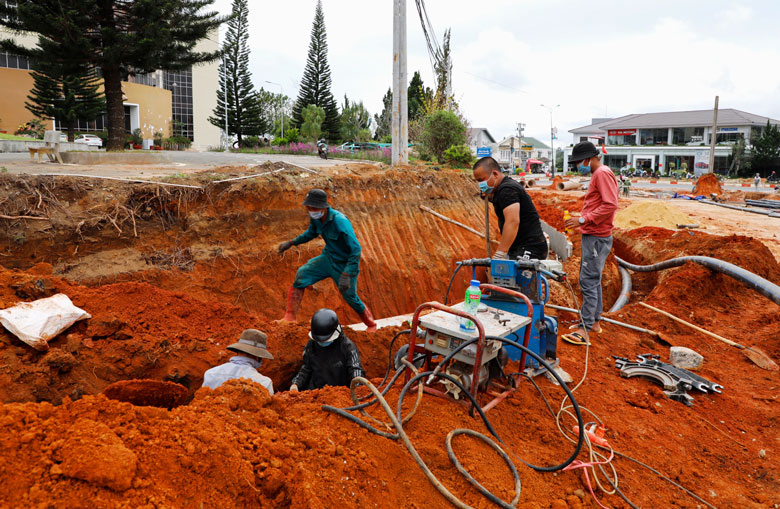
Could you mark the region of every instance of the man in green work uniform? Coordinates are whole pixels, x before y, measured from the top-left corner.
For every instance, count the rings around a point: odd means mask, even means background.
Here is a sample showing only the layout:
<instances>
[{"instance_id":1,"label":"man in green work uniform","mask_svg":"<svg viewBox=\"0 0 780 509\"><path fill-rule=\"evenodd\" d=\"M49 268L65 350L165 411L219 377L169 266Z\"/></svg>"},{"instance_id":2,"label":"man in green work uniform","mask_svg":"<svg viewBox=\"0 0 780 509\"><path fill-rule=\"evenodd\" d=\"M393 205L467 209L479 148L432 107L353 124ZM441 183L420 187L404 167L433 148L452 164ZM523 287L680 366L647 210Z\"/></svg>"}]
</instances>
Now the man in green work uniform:
<instances>
[{"instance_id":1,"label":"man in green work uniform","mask_svg":"<svg viewBox=\"0 0 780 509\"><path fill-rule=\"evenodd\" d=\"M309 213L310 221L308 229L302 234L292 240L281 243L278 248L280 254L292 247L309 242L320 235L326 243L321 255L310 260L298 269L294 283L289 290L286 314L280 321L296 322L298 312L305 288L327 278L333 279L345 300L360 316L368 331L373 332L377 327L371 312L359 298L356 291L361 253L361 248L350 222L342 213L330 207L326 191L319 189L311 189L307 195L303 203Z\"/></svg>"}]
</instances>

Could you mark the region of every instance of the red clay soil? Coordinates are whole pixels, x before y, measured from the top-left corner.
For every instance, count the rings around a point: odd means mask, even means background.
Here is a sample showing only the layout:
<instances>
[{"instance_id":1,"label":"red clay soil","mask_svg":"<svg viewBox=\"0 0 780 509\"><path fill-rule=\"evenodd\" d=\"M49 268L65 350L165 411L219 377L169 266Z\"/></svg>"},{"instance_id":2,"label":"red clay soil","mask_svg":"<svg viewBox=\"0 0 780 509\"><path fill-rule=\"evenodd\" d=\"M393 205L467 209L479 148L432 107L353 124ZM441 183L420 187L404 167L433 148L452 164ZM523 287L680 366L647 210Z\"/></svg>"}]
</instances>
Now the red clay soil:
<instances>
[{"instance_id":1,"label":"red clay soil","mask_svg":"<svg viewBox=\"0 0 780 509\"><path fill-rule=\"evenodd\" d=\"M716 175L712 173L705 173L700 176L696 182L693 194L709 196L711 194L722 194L723 190Z\"/></svg>"},{"instance_id":2,"label":"red clay soil","mask_svg":"<svg viewBox=\"0 0 780 509\"><path fill-rule=\"evenodd\" d=\"M171 277L143 273L150 280L86 286L51 274L51 265L39 264L28 270L0 270L0 307L61 292L93 315L51 341L49 353L36 352L4 330L0 335L0 431L0 507L336 507L447 507L447 503L429 483L402 444L376 435L320 408L324 404L346 407L351 401L346 387L292 394L283 391L298 368L307 330L306 324L276 325L264 318L279 309L274 296L245 307L233 292L218 293L219 284L238 289L244 274L223 269L209 282L182 271ZM634 278L638 286L631 303L612 317L664 333L677 344L698 350L706 358L699 374L724 386L723 394L696 394L693 408L670 400L650 380L621 378L611 355L629 357L650 352L668 360L668 349L652 337L604 323L604 332L593 337L585 383L574 393L579 402L603 419L609 442L619 451L647 463L719 508L770 508L780 500L777 391L780 373L758 369L740 351L650 312L636 303L639 298L740 343L759 346L776 360L780 358L779 307L743 285L694 265ZM451 267L447 261L481 245L461 244L466 237L416 209L417 202L433 201L436 186L413 187L411 177L383 182L387 196L422 194L424 200L409 200L395 215L371 214L383 199L376 190L346 190L359 205L350 210L373 259L372 277L382 281L366 292L374 306L388 298L387 308L408 308L438 293ZM542 398L530 383L522 381L517 391L487 414L516 463L523 484L519 507L527 509L593 507L581 471L542 473L526 468L517 457L542 466L562 462L573 448L560 436ZM687 253L724 258L779 284L780 268L765 246L753 239L644 228L615 234L615 254L636 263L651 263ZM444 485L472 507L495 507L469 485L448 460L443 440L451 429L467 427L486 433L485 426L456 403L428 396L405 428L418 451ZM214 213L212 223L224 228L226 216L256 205L256 220L263 233L237 222L234 237L266 250L236 265L263 284L262 274L286 285L297 260L278 264L271 250L290 226L279 219L294 212L267 212L237 190L235 207ZM271 398L259 384L235 380L214 391L200 388L203 371L230 358L225 348L248 326L267 331L272 359L259 370L272 378L277 394ZM620 488L637 506L695 508L703 505L633 462L616 457ZM112 383L135 378L182 384L192 401L171 410L113 400L98 393ZM492 451L472 438L458 437L454 442L457 455L480 482L505 500L513 498L511 476ZM347 332L358 346L369 376L378 382L385 372L389 345L398 327L370 333ZM585 349L559 341L560 365L578 381L585 374ZM481 209L476 199L465 199L448 213L478 225ZM619 292L615 263L609 260L605 280L605 309ZM556 410L563 393L542 376L535 380ZM551 201L533 193L542 217L551 224L559 219ZM572 235L576 254L564 266L577 285L578 235ZM553 284L553 302L571 306L566 288ZM608 507L629 508L618 496L598 495ZM197 225L198 216L188 225L210 243L209 228ZM258 200L283 200L280 196L257 187ZM310 305L334 300L327 287ZM177 293L151 283L184 283ZM555 201L576 212L576 197ZM394 388L387 397L393 409L399 393ZM119 386L142 388L146 383L126 382ZM397 245L416 245L417 254ZM371 413L386 421L378 408Z\"/></svg>"}]
</instances>

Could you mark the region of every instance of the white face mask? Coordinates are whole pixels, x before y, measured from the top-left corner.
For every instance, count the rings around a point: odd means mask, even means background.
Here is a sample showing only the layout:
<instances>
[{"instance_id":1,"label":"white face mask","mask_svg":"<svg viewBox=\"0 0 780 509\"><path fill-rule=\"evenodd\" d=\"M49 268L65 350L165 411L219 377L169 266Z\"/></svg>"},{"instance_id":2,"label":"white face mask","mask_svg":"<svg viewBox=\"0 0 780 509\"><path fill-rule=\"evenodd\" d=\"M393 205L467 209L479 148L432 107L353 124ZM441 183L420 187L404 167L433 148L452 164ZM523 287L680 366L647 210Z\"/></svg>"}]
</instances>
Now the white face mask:
<instances>
[{"instance_id":1,"label":"white face mask","mask_svg":"<svg viewBox=\"0 0 780 509\"><path fill-rule=\"evenodd\" d=\"M313 219L317 220L322 218L325 212L319 211L316 212L309 212L310 217Z\"/></svg>"}]
</instances>

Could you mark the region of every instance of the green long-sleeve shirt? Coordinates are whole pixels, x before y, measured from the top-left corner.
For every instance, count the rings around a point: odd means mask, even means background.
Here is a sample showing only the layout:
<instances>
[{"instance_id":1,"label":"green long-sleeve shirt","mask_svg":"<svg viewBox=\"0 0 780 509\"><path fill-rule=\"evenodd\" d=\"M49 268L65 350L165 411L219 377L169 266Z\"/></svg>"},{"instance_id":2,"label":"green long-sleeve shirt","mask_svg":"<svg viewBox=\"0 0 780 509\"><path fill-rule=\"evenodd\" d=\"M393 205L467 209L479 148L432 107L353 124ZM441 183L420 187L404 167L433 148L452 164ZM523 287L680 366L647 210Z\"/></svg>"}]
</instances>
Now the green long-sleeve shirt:
<instances>
[{"instance_id":1,"label":"green long-sleeve shirt","mask_svg":"<svg viewBox=\"0 0 780 509\"><path fill-rule=\"evenodd\" d=\"M354 276L358 274L362 248L359 243L349 220L345 215L335 209L329 208L324 222L320 219L311 219L307 230L292 241L295 246L308 242L321 235L326 244L322 252L331 262L335 268L341 272Z\"/></svg>"}]
</instances>

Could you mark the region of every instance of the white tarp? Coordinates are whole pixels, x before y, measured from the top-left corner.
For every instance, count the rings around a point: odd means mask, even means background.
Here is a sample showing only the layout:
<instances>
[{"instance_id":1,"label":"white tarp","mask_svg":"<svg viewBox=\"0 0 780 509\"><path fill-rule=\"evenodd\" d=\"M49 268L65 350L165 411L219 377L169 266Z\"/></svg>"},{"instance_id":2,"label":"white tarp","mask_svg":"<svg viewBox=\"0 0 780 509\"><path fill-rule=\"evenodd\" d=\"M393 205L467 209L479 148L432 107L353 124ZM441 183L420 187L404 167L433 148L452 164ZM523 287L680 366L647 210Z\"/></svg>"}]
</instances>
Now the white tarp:
<instances>
[{"instance_id":1,"label":"white tarp","mask_svg":"<svg viewBox=\"0 0 780 509\"><path fill-rule=\"evenodd\" d=\"M69 297L64 294L58 294L31 302L24 302L0 311L0 322L3 326L20 339L34 348L43 351L48 350L48 340L56 336L79 320L92 318L87 312L73 305Z\"/></svg>"}]
</instances>

